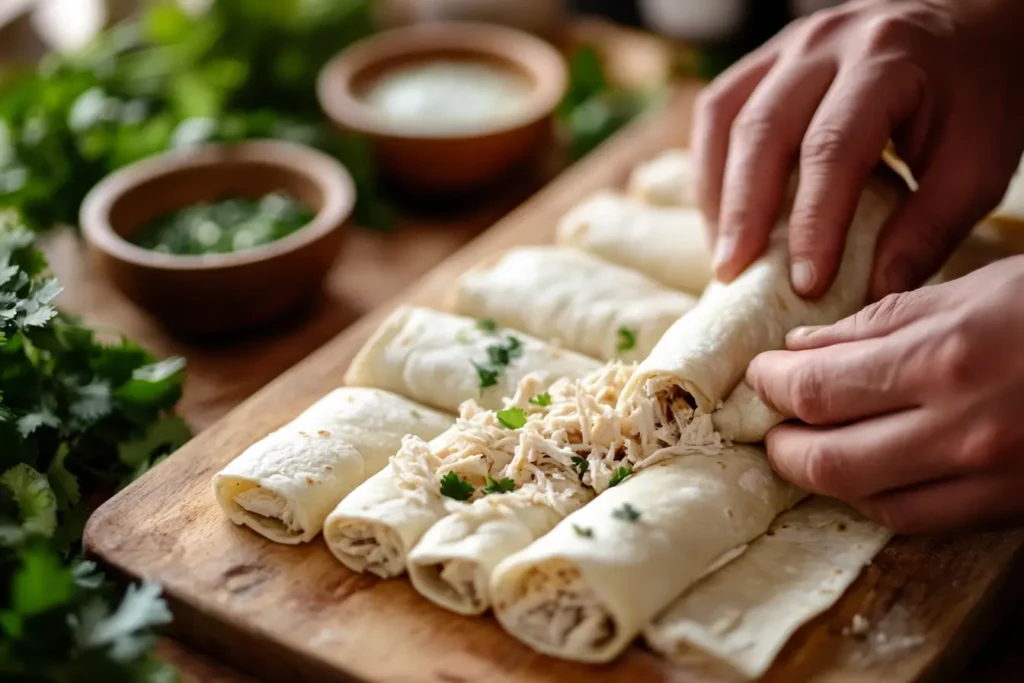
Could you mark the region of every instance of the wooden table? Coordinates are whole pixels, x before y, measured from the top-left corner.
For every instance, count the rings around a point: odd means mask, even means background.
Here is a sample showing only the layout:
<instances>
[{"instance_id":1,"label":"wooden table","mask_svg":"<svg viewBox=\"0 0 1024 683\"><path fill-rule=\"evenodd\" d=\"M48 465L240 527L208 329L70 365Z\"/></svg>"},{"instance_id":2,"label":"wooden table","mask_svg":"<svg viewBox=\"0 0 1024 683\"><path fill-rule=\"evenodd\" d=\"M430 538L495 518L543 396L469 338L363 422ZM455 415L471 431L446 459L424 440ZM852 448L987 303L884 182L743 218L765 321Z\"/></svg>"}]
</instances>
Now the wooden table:
<instances>
[{"instance_id":1,"label":"wooden table","mask_svg":"<svg viewBox=\"0 0 1024 683\"><path fill-rule=\"evenodd\" d=\"M352 227L336 265L327 279L324 294L297 314L255 334L200 341L175 338L133 305L96 272L75 235L68 231L53 234L44 244L54 271L67 288L59 302L67 310L83 315L90 325L112 327L163 356L178 354L188 358L188 378L179 411L195 431L205 429L248 396L366 313L397 293L445 257L531 195L561 169L562 162L555 153L516 181L449 213L409 211L393 233L374 233ZM1020 616L1023 600L1007 604L1011 616L988 638L979 654L970 661L962 677L964 681L1024 681L1024 616ZM668 67L663 51L635 34L587 22L576 27L580 35L599 41L617 60L612 67L622 81L638 80L655 72L665 73ZM183 681L236 683L253 680L174 640L163 639L158 653L181 669Z\"/></svg>"}]
</instances>

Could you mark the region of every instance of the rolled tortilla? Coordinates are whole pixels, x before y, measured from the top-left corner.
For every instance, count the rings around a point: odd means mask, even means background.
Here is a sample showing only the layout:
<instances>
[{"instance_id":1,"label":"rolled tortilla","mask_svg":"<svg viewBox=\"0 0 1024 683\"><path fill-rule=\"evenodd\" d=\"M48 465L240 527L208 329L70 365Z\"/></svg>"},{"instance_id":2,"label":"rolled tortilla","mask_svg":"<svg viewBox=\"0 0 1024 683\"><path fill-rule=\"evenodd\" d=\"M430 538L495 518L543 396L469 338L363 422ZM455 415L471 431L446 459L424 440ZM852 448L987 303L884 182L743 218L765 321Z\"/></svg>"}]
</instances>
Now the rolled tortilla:
<instances>
[{"instance_id":1,"label":"rolled tortilla","mask_svg":"<svg viewBox=\"0 0 1024 683\"><path fill-rule=\"evenodd\" d=\"M213 477L213 489L219 505L232 522L248 527L272 541L288 544L308 542L320 532L326 517L342 498L386 465L408 433L427 439L434 438L455 422L453 418L388 392L365 388L340 388L325 396L290 423L251 446Z\"/></svg>"},{"instance_id":2,"label":"rolled tortilla","mask_svg":"<svg viewBox=\"0 0 1024 683\"><path fill-rule=\"evenodd\" d=\"M579 377L601 366L597 361L543 342L518 331L482 328L476 320L424 308L402 307L392 313L352 361L345 378L347 384L355 386L373 386L389 390L443 410L457 412L462 401L473 399L485 408L501 409L503 397L512 395L520 381L529 373L535 373L544 387L561 377ZM475 364L487 364L488 348L507 344L510 336L517 341L518 350L494 385L481 389L481 379Z\"/></svg>"},{"instance_id":3,"label":"rolled tortilla","mask_svg":"<svg viewBox=\"0 0 1024 683\"><path fill-rule=\"evenodd\" d=\"M694 208L653 207L608 191L602 191L592 196L570 211L559 223L556 234L556 242L580 249L606 260L641 272L667 286L699 294L713 278L710 250L703 215Z\"/></svg>"},{"instance_id":4,"label":"rolled tortilla","mask_svg":"<svg viewBox=\"0 0 1024 683\"><path fill-rule=\"evenodd\" d=\"M711 414L712 425L722 438L739 443L757 443L762 441L770 430L788 418L764 403L753 388L745 381L741 381L718 410Z\"/></svg>"},{"instance_id":5,"label":"rolled tortilla","mask_svg":"<svg viewBox=\"0 0 1024 683\"><path fill-rule=\"evenodd\" d=\"M740 445L716 455L686 455L666 460L626 479L559 523L549 534L501 563L493 575L491 588L497 619L507 631L541 653L584 662L608 662L625 649L650 619L696 581L769 527L773 517L799 500L801 493L774 475L762 450Z\"/></svg>"},{"instance_id":6,"label":"rolled tortilla","mask_svg":"<svg viewBox=\"0 0 1024 683\"><path fill-rule=\"evenodd\" d=\"M640 273L603 261L572 247L519 247L508 252L494 265L469 271L460 278L453 296L452 307L457 313L479 318L490 318L505 326L522 330L543 340L556 342L581 353L607 360L618 358L629 361L643 359L669 326L696 304L693 296L666 288Z\"/></svg>"},{"instance_id":7,"label":"rolled tortilla","mask_svg":"<svg viewBox=\"0 0 1024 683\"><path fill-rule=\"evenodd\" d=\"M747 677L756 678L764 674L795 630L833 605L893 535L889 530L868 520L838 501L814 496L779 516L766 534L751 543L746 552L693 587L643 630L649 647L679 664L700 658L704 652L723 661Z\"/></svg>"},{"instance_id":8,"label":"rolled tortilla","mask_svg":"<svg viewBox=\"0 0 1024 683\"><path fill-rule=\"evenodd\" d=\"M788 249L784 221L771 237L766 253L729 284L715 282L708 287L697 306L669 329L633 377L622 398L627 404L649 397L667 401L675 392L681 392L705 414L714 411L738 384L751 360L761 352L783 347L786 333L797 326L829 324L855 312L866 302L876 241L886 220L906 191L905 184L888 170L870 178L860 198L850 227L837 277L828 292L818 300L806 300L797 295L790 286Z\"/></svg>"},{"instance_id":9,"label":"rolled tortilla","mask_svg":"<svg viewBox=\"0 0 1024 683\"><path fill-rule=\"evenodd\" d=\"M649 204L665 206L696 206L696 189L692 159L687 149L669 149L651 160L634 169L629 182L629 194Z\"/></svg>"},{"instance_id":10,"label":"rolled tortilla","mask_svg":"<svg viewBox=\"0 0 1024 683\"><path fill-rule=\"evenodd\" d=\"M554 527L566 515L528 490L519 490L506 494L493 494L478 500L447 516L429 529L409 555L407 567L412 584L418 592L440 606L461 614L473 615L482 614L490 607L490 577L495 567L505 558L524 548ZM592 497L592 492L579 487L574 498L572 507L577 508Z\"/></svg>"}]
</instances>

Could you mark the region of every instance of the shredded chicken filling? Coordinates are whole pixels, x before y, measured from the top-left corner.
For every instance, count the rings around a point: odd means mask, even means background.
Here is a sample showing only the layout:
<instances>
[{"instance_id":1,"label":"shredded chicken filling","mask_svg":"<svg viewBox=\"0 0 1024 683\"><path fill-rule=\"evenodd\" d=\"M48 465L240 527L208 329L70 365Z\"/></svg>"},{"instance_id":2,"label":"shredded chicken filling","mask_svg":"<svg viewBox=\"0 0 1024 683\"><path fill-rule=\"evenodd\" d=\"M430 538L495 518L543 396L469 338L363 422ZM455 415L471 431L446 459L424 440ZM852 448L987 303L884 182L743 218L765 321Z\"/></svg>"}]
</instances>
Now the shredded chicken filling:
<instances>
[{"instance_id":1,"label":"shredded chicken filling","mask_svg":"<svg viewBox=\"0 0 1024 683\"><path fill-rule=\"evenodd\" d=\"M385 525L361 521L353 521L335 525L325 533L326 539L334 552L345 557L350 565L360 571L368 571L382 578L388 578L400 575L405 569L405 558L401 542L396 533Z\"/></svg>"},{"instance_id":2,"label":"shredded chicken filling","mask_svg":"<svg viewBox=\"0 0 1024 683\"><path fill-rule=\"evenodd\" d=\"M450 592L458 601L466 603L470 608L475 610L482 609L485 605L483 598L487 591L487 575L481 576L480 568L475 562L457 559L453 559L433 565L433 569L437 572L437 580L448 588Z\"/></svg>"},{"instance_id":3,"label":"shredded chicken filling","mask_svg":"<svg viewBox=\"0 0 1024 683\"><path fill-rule=\"evenodd\" d=\"M297 520L295 511L291 503L286 498L275 492L260 486L255 486L240 493L235 496L234 502L240 507L265 525L277 527L291 534L298 534L303 531L301 523Z\"/></svg>"},{"instance_id":4,"label":"shredded chicken filling","mask_svg":"<svg viewBox=\"0 0 1024 683\"><path fill-rule=\"evenodd\" d=\"M562 560L555 560L528 569L509 590L516 595L507 605L500 605L503 617L517 635L527 641L549 649L572 650L598 650L615 638L616 625L612 616L604 607L592 589L585 584L578 569Z\"/></svg>"}]
</instances>

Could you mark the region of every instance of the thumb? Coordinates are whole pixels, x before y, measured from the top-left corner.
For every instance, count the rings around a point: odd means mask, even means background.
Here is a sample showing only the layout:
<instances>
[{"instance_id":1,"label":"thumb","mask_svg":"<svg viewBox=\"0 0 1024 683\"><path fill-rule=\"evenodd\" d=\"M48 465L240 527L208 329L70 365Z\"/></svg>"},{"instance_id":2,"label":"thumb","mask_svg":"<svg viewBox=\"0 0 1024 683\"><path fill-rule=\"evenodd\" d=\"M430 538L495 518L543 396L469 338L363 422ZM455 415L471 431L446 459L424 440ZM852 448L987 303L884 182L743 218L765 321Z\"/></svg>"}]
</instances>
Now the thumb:
<instances>
[{"instance_id":1,"label":"thumb","mask_svg":"<svg viewBox=\"0 0 1024 683\"><path fill-rule=\"evenodd\" d=\"M792 351L820 348L837 344L885 336L915 322L936 310L939 306L940 290L936 287L927 287L917 290L892 294L833 324L814 327L801 327L791 330L786 336L786 348Z\"/></svg>"},{"instance_id":2,"label":"thumb","mask_svg":"<svg viewBox=\"0 0 1024 683\"><path fill-rule=\"evenodd\" d=\"M937 271L976 224L999 202L1006 190L1009 174L1004 174L997 164L977 160L977 156L949 144L940 149L921 178L919 187L894 213L882 234L877 249L870 297L876 300L889 293L905 291L917 286ZM973 158L979 163L964 163ZM976 171L964 173L965 168Z\"/></svg>"}]
</instances>

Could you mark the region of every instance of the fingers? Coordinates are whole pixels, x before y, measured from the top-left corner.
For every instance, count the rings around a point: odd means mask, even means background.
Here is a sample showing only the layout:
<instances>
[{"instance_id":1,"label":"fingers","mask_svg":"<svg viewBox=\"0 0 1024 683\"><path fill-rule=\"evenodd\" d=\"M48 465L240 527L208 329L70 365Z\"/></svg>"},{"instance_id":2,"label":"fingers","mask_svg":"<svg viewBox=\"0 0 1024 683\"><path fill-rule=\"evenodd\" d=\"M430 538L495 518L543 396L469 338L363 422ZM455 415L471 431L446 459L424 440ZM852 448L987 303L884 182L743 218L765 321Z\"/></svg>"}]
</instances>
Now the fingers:
<instances>
[{"instance_id":1,"label":"fingers","mask_svg":"<svg viewBox=\"0 0 1024 683\"><path fill-rule=\"evenodd\" d=\"M1008 520L1024 511L1018 488L1013 488L1020 483L1011 478L987 476L951 479L922 485L884 494L852 503L862 514L899 533L926 533L959 531Z\"/></svg>"},{"instance_id":2,"label":"fingers","mask_svg":"<svg viewBox=\"0 0 1024 683\"><path fill-rule=\"evenodd\" d=\"M1002 198L1009 175L991 168L985 170L985 162L965 165L965 160L977 159L977 152L948 143L937 150L928 167L919 179L919 189L908 198L889 221L881 236L876 251L875 268L872 280L871 296L876 299L892 292L904 291L917 285L938 270L970 230ZM965 172L964 168L975 168L976 172Z\"/></svg>"},{"instance_id":3,"label":"fingers","mask_svg":"<svg viewBox=\"0 0 1024 683\"><path fill-rule=\"evenodd\" d=\"M943 290L936 287L927 287L915 291L892 294L831 325L795 328L786 335L786 348L792 351L815 349L840 344L886 336L940 310Z\"/></svg>"},{"instance_id":4,"label":"fingers","mask_svg":"<svg viewBox=\"0 0 1024 683\"><path fill-rule=\"evenodd\" d=\"M790 220L789 235L792 286L798 294L811 297L822 296L831 285L839 266L848 229L853 218L867 177L876 165L893 130L914 116L924 97L924 75L912 67L894 68L880 60L876 63L866 59L843 67L810 124L802 143L800 155L800 181Z\"/></svg>"},{"instance_id":5,"label":"fingers","mask_svg":"<svg viewBox=\"0 0 1024 683\"><path fill-rule=\"evenodd\" d=\"M949 456L959 444L947 434L952 427L936 412L921 407L834 428L822 428L785 423L772 430L765 439L771 464L783 478L806 490L848 501L862 501L883 492L959 474L965 471L966 465L961 458Z\"/></svg>"},{"instance_id":6,"label":"fingers","mask_svg":"<svg viewBox=\"0 0 1024 683\"><path fill-rule=\"evenodd\" d=\"M747 380L766 404L788 417L796 418L810 425L840 424L920 405L929 374L912 335L900 335L904 338L851 343L797 352L789 351L771 351L758 355L748 367Z\"/></svg>"},{"instance_id":7,"label":"fingers","mask_svg":"<svg viewBox=\"0 0 1024 683\"><path fill-rule=\"evenodd\" d=\"M722 185L729 145L729 134L733 122L750 95L775 63L779 50L771 45L767 45L745 57L718 78L701 92L695 105L691 138L691 149L697 171L695 179L698 203L708 222L712 227L717 224Z\"/></svg>"},{"instance_id":8,"label":"fingers","mask_svg":"<svg viewBox=\"0 0 1024 683\"><path fill-rule=\"evenodd\" d=\"M835 63L829 60L802 60L789 59L778 63L760 83L737 117L731 130L722 189L714 267L718 278L729 282L763 252L769 235L776 222L786 192L791 170L804 133L836 73Z\"/></svg>"}]
</instances>

